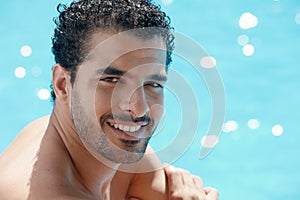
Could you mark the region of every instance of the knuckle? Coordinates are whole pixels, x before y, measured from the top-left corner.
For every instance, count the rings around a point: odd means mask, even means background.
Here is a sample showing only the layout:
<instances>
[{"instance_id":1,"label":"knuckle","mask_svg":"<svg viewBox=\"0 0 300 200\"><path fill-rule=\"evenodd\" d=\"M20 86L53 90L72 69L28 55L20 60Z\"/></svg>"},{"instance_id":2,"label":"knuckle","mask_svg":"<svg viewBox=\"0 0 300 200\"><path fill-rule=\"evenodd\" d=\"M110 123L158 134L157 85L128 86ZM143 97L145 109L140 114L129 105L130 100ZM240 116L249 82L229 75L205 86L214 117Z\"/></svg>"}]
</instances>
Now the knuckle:
<instances>
[{"instance_id":1,"label":"knuckle","mask_svg":"<svg viewBox=\"0 0 300 200\"><path fill-rule=\"evenodd\" d=\"M211 196L215 197L214 198L210 200L218 200L219 198L219 193L217 189L213 188L209 188L210 197Z\"/></svg>"},{"instance_id":2,"label":"knuckle","mask_svg":"<svg viewBox=\"0 0 300 200\"><path fill-rule=\"evenodd\" d=\"M202 180L199 176L195 175L192 175L193 178L200 180Z\"/></svg>"},{"instance_id":3,"label":"knuckle","mask_svg":"<svg viewBox=\"0 0 300 200\"><path fill-rule=\"evenodd\" d=\"M173 174L177 176L186 176L186 177L190 176L190 173L186 170L182 170L184 169L177 168L177 169L173 171Z\"/></svg>"},{"instance_id":4,"label":"knuckle","mask_svg":"<svg viewBox=\"0 0 300 200\"><path fill-rule=\"evenodd\" d=\"M213 188L211 188L211 191L218 196L219 196L219 193L217 189Z\"/></svg>"},{"instance_id":5,"label":"knuckle","mask_svg":"<svg viewBox=\"0 0 300 200\"><path fill-rule=\"evenodd\" d=\"M192 178L197 181L202 182L202 179L198 176L193 175Z\"/></svg>"}]
</instances>

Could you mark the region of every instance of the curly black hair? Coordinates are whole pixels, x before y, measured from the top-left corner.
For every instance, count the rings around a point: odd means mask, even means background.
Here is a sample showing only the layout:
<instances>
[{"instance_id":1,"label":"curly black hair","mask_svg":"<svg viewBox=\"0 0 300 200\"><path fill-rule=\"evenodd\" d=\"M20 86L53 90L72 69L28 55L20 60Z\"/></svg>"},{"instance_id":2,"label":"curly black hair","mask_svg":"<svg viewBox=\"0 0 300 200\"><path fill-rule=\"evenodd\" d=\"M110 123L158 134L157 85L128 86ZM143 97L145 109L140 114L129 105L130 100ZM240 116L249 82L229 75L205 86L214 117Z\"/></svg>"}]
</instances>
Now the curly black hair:
<instances>
[{"instance_id":1,"label":"curly black hair","mask_svg":"<svg viewBox=\"0 0 300 200\"><path fill-rule=\"evenodd\" d=\"M166 43L167 53L166 66L168 67L172 60L171 56L174 46L173 27L170 26L170 18L156 5L149 0L81 0L72 2L69 7L64 4L59 4L57 7L57 11L59 12L59 16L54 19L56 26L52 40L52 51L55 58L55 62L60 64L69 71L71 78L71 83L73 84L75 80L77 68L83 61L89 50L88 46L85 45L91 34L98 30L120 31L124 31L132 29L148 27L157 27L165 32L160 33ZM51 84L51 91L52 99L54 102L56 97Z\"/></svg>"}]
</instances>

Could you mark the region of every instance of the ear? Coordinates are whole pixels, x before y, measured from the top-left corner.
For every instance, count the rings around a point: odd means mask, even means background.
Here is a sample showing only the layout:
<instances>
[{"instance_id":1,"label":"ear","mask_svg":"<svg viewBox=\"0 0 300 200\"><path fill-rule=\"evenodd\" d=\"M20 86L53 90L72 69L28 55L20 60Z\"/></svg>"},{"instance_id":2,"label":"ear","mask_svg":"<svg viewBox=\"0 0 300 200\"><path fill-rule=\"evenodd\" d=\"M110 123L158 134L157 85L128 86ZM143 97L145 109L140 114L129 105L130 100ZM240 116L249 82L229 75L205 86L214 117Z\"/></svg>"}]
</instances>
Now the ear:
<instances>
[{"instance_id":1,"label":"ear","mask_svg":"<svg viewBox=\"0 0 300 200\"><path fill-rule=\"evenodd\" d=\"M56 99L63 102L68 103L71 93L71 88L70 76L68 70L67 70L58 63L53 67L52 76L52 83L53 89L55 93L56 97Z\"/></svg>"}]
</instances>

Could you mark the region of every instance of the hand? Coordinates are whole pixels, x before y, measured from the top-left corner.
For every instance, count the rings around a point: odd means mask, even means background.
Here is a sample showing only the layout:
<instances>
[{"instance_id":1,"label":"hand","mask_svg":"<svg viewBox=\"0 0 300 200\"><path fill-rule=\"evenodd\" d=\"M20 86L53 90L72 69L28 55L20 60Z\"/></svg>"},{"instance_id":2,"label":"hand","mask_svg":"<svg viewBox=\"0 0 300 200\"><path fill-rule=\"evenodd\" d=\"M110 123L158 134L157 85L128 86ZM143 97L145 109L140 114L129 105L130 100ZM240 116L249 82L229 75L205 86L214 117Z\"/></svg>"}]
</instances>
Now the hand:
<instances>
[{"instance_id":1,"label":"hand","mask_svg":"<svg viewBox=\"0 0 300 200\"><path fill-rule=\"evenodd\" d=\"M168 186L168 199L171 200L218 200L218 193L216 189L212 188L204 188L203 185L201 178L197 176L191 175L188 171L170 166L168 166L164 168L167 180Z\"/></svg>"}]
</instances>

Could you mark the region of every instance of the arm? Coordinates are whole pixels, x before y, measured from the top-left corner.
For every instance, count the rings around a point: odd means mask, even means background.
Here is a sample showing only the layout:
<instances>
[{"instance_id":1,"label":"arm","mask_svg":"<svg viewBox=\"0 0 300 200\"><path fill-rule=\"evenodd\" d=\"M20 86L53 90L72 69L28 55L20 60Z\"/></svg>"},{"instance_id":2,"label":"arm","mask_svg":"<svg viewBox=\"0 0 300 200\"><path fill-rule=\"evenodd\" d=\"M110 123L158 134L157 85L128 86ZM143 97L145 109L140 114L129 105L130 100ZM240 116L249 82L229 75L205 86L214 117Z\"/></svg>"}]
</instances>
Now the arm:
<instances>
[{"instance_id":1,"label":"arm","mask_svg":"<svg viewBox=\"0 0 300 200\"><path fill-rule=\"evenodd\" d=\"M201 178L197 176L191 175L188 171L171 166L167 166L163 167L160 163L157 157L144 157L139 164L141 168L149 168L150 165L154 170L146 173L139 173L135 174L131 181L128 191L127 195L127 199L132 200L181 200L188 200L192 199L197 200L218 200L218 192L213 188L204 188ZM147 153L153 153L153 149L149 148Z\"/></svg>"},{"instance_id":2,"label":"arm","mask_svg":"<svg viewBox=\"0 0 300 200\"><path fill-rule=\"evenodd\" d=\"M145 155L142 160L137 163L136 170L139 173L135 173L131 181L127 194L128 199L153 200L167 200L166 184L166 180L165 173L163 169L163 166L151 148L152 147L148 147Z\"/></svg>"}]
</instances>

